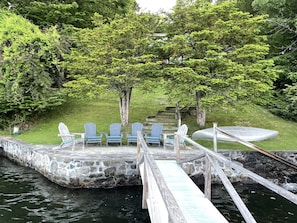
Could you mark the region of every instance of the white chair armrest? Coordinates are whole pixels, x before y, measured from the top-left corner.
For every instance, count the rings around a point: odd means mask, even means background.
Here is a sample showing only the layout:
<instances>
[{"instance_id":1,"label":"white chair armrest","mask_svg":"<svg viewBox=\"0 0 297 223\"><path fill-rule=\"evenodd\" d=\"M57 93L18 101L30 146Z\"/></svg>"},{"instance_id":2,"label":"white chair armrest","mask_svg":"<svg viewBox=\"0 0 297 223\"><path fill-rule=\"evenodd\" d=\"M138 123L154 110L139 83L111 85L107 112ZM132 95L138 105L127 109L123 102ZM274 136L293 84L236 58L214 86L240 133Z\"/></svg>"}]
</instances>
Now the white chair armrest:
<instances>
[{"instance_id":1,"label":"white chair armrest","mask_svg":"<svg viewBox=\"0 0 297 223\"><path fill-rule=\"evenodd\" d=\"M71 134L79 136L81 136L81 138L85 138L85 135L87 134L83 133L71 133Z\"/></svg>"},{"instance_id":2,"label":"white chair armrest","mask_svg":"<svg viewBox=\"0 0 297 223\"><path fill-rule=\"evenodd\" d=\"M74 137L74 134L58 134L59 137L67 136L72 137Z\"/></svg>"}]
</instances>

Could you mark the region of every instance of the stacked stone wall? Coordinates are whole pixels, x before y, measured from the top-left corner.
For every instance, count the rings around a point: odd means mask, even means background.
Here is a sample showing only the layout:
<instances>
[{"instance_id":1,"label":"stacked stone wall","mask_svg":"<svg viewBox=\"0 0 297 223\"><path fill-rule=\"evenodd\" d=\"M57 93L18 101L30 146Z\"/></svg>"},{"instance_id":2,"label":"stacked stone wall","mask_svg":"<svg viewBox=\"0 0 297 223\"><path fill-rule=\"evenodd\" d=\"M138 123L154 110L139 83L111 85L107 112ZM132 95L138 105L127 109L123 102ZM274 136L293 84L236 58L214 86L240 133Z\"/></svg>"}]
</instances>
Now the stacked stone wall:
<instances>
[{"instance_id":1,"label":"stacked stone wall","mask_svg":"<svg viewBox=\"0 0 297 223\"><path fill-rule=\"evenodd\" d=\"M102 156L102 158L98 157L83 158L81 159L77 157L65 156L58 154L49 146L35 146L12 139L1 139L0 144L3 155L22 166L30 167L37 171L53 182L62 186L72 188L111 188L119 186L141 185L141 181L138 170L136 168L136 157L114 157L116 158Z\"/></svg>"},{"instance_id":2,"label":"stacked stone wall","mask_svg":"<svg viewBox=\"0 0 297 223\"><path fill-rule=\"evenodd\" d=\"M80 157L75 153L54 150L51 146L41 146L28 144L11 138L0 138L0 154L21 165L32 168L40 173L53 182L64 187L75 188L111 188L121 186L141 185L141 181L137 167L136 155L136 149L134 154L115 154ZM286 182L297 183L297 170L289 167L257 152L253 151L235 151L220 151L220 153L229 159L236 162L246 168L278 184ZM192 161L181 163L181 166L190 177L198 184L203 184L204 180L203 175L205 167L204 159L200 159ZM232 182L244 181L245 182L251 182L251 180L241 173L234 170L227 166L222 165L226 174ZM276 154L297 164L297 151L288 151L286 152L273 152ZM174 153L163 153L154 155L155 159L175 159ZM212 172L212 183L220 183L220 179L215 172ZM181 159L188 160L196 156L188 153L184 155L181 155Z\"/></svg>"}]
</instances>

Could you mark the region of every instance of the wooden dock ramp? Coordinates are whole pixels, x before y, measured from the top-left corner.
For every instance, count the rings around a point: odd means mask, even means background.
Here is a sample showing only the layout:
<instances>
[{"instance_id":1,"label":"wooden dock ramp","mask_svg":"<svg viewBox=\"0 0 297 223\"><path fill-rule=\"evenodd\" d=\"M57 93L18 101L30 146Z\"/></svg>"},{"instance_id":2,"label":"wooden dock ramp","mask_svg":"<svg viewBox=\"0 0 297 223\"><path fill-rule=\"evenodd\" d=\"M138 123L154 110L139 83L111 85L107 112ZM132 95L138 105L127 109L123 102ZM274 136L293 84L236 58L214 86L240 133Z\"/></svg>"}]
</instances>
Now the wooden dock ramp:
<instances>
[{"instance_id":1,"label":"wooden dock ramp","mask_svg":"<svg viewBox=\"0 0 297 223\"><path fill-rule=\"evenodd\" d=\"M174 222L201 223L223 223L228 222L223 216L205 196L204 194L195 184L184 171L176 162L175 160L155 160L158 168L169 190L183 215L184 220L172 219ZM146 199L147 207L149 211L151 222L170 222L167 208L172 208L165 205L166 201L164 201L161 194L162 194L149 168L144 169L144 162L140 166L140 170L144 186L147 185L147 190L143 192Z\"/></svg>"}]
</instances>

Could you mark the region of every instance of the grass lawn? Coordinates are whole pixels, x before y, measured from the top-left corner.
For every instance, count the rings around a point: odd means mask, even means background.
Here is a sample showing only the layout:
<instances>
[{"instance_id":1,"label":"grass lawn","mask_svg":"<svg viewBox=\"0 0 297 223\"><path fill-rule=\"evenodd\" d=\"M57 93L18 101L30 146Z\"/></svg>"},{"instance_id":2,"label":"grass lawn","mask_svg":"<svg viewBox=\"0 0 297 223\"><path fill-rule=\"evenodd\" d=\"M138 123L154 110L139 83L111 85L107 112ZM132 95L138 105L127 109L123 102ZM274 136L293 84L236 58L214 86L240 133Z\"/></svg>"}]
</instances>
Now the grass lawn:
<instances>
[{"instance_id":1,"label":"grass lawn","mask_svg":"<svg viewBox=\"0 0 297 223\"><path fill-rule=\"evenodd\" d=\"M83 125L86 122L94 122L97 126L97 131L108 132L110 124L114 122L120 122L119 106L118 99L115 97L108 96L94 100L78 101L74 99L70 99L66 104L52 111L45 113L43 117L34 124L33 128L15 137L20 140L35 144L61 144L61 138L57 136L58 134L58 126L59 122L64 122L68 127L71 132L84 132ZM138 121L144 123L147 116L154 115L159 110L163 110L166 105L166 96L163 96L161 89L155 89L155 92L147 93L136 89L132 94L129 119L130 123ZM131 131L129 127L125 127L122 131Z\"/></svg>"},{"instance_id":2,"label":"grass lawn","mask_svg":"<svg viewBox=\"0 0 297 223\"><path fill-rule=\"evenodd\" d=\"M83 124L86 122L93 122L97 124L97 130L107 132L109 128L109 124L115 122L120 122L118 99L115 97L108 96L93 100L78 101L73 99L69 100L66 104L52 111L45 113L43 117L34 124L33 128L15 137L24 141L35 144L59 144L62 140L57 136L58 132L58 122L64 122L69 128L71 132L83 132ZM297 141L296 137L297 127L297 123L285 120L273 115L266 110L259 106L238 105L237 108L225 107L218 107L207 114L207 122L206 127L212 127L212 122L217 122L219 126L230 126L235 125L265 128L279 131L279 135L274 139L254 143L266 150L297 150ZM132 95L129 119L131 123L138 121L145 122L146 117L153 115L159 110L163 110L167 105L170 106L166 96L164 96L162 89L157 89L153 92L145 92L135 89ZM186 116L183 120L189 127L189 137L194 132L199 130L194 116ZM218 149L250 149L235 143L219 143ZM212 142L202 140L198 142L210 148L212 147ZM125 127L122 131L130 131L130 127Z\"/></svg>"},{"instance_id":3,"label":"grass lawn","mask_svg":"<svg viewBox=\"0 0 297 223\"><path fill-rule=\"evenodd\" d=\"M297 150L297 138L296 140L297 123L291 121L285 120L272 114L261 106L252 105L240 105L238 109L230 108L218 108L207 114L208 115L206 127L213 127L213 122L217 122L219 126L246 126L262 128L270 129L279 131L279 135L276 138L259 142L254 142L252 143L266 150ZM235 143L220 142L218 145L218 149L249 149L248 147ZM213 148L212 142L210 141L201 140L199 143L209 148ZM191 121L187 121L190 123L194 123L194 117L190 117ZM189 129L194 130L190 133L196 132L194 125Z\"/></svg>"}]
</instances>

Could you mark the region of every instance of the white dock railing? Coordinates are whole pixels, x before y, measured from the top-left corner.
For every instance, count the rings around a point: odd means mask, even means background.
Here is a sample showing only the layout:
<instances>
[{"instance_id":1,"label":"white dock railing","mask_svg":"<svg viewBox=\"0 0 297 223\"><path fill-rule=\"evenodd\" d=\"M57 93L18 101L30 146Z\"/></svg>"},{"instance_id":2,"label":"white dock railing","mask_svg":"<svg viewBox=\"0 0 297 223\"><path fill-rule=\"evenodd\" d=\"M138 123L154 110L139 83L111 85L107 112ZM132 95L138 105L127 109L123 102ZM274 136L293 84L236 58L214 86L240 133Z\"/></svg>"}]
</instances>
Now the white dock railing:
<instances>
[{"instance_id":1,"label":"white dock railing","mask_svg":"<svg viewBox=\"0 0 297 223\"><path fill-rule=\"evenodd\" d=\"M138 132L138 140L137 144L138 154L138 164L140 171L142 179L143 185L143 191L142 208L149 209L150 217L152 222L162 222L185 223L187 222L179 206L168 187L157 165L157 164L147 146L140 132ZM143 156L141 156L141 148L143 151Z\"/></svg>"}]
</instances>

